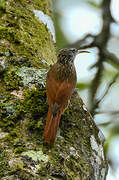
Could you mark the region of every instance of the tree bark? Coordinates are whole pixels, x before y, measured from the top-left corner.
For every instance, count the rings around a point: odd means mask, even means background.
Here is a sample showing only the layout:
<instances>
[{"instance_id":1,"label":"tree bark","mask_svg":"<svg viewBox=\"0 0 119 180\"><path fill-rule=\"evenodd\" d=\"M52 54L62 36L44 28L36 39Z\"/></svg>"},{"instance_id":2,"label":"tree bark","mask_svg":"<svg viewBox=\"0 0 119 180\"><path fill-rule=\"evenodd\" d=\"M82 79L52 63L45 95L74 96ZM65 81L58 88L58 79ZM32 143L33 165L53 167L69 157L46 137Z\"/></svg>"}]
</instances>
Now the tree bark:
<instances>
[{"instance_id":1,"label":"tree bark","mask_svg":"<svg viewBox=\"0 0 119 180\"><path fill-rule=\"evenodd\" d=\"M105 179L107 172L107 162L105 157L103 148L104 138L102 134L95 124L91 116L76 91L73 93L69 107L62 116L61 119L60 127L54 147L50 149L43 147L43 133L48 106L46 99L45 80L45 76L50 64L56 61L54 29L53 31L52 19L51 0L24 0L18 1L11 0L5 1L3 0L0 4L0 75L0 178L3 180L13 180L15 179L22 180L54 179L91 180L101 180Z\"/></svg>"}]
</instances>

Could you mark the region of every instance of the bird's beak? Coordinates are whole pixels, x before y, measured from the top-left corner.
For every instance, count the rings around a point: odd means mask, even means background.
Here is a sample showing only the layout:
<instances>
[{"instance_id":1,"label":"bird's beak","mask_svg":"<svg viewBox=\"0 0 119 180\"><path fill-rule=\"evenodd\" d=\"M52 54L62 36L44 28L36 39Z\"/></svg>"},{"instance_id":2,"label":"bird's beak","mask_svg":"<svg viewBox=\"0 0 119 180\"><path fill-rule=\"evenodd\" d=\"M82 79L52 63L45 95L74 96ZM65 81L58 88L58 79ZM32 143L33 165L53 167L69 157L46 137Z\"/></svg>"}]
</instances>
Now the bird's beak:
<instances>
[{"instance_id":1,"label":"bird's beak","mask_svg":"<svg viewBox=\"0 0 119 180\"><path fill-rule=\"evenodd\" d=\"M77 54L82 53L91 53L89 51L81 50L82 49L78 50Z\"/></svg>"}]
</instances>

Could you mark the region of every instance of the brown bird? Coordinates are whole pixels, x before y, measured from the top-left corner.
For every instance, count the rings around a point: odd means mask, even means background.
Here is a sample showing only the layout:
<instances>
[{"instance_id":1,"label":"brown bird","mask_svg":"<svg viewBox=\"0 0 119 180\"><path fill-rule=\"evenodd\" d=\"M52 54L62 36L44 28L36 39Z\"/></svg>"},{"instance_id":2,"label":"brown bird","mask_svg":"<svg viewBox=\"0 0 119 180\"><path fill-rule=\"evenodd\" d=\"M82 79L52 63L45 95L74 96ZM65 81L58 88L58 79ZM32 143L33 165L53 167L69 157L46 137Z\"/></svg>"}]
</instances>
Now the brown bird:
<instances>
[{"instance_id":1,"label":"brown bird","mask_svg":"<svg viewBox=\"0 0 119 180\"><path fill-rule=\"evenodd\" d=\"M86 51L80 51L74 48L69 48L71 49L63 49L59 52L58 57L57 63L54 64L51 68L47 74L47 81L46 90L49 106L48 112L47 115L46 125L44 131L44 143L49 143L47 144L53 145L55 140L61 116L64 110L67 106L71 96L76 84L77 79L76 74L74 63L75 56L79 53L88 52Z\"/></svg>"}]
</instances>

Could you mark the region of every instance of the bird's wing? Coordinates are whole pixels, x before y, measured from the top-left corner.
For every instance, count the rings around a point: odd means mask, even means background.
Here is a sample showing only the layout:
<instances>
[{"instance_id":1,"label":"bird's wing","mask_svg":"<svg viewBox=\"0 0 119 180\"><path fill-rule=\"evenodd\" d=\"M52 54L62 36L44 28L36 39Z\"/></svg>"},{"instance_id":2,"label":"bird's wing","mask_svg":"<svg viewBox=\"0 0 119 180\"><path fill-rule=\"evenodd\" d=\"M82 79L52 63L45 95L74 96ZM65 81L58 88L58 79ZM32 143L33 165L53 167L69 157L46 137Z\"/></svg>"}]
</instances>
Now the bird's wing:
<instances>
[{"instance_id":1,"label":"bird's wing","mask_svg":"<svg viewBox=\"0 0 119 180\"><path fill-rule=\"evenodd\" d=\"M75 86L76 82L69 83L64 81L64 82L61 83L58 89L56 94L55 101L57 104L66 104L67 106L68 101L70 98L72 94L72 92Z\"/></svg>"},{"instance_id":2,"label":"bird's wing","mask_svg":"<svg viewBox=\"0 0 119 180\"><path fill-rule=\"evenodd\" d=\"M54 77L50 74L47 78L46 92L47 92L48 101L50 105L53 105L55 102L56 93L57 93L59 86L60 88L60 83L56 81Z\"/></svg>"},{"instance_id":3,"label":"bird's wing","mask_svg":"<svg viewBox=\"0 0 119 180\"><path fill-rule=\"evenodd\" d=\"M61 76L59 75L61 74L56 74L57 70L57 65L54 69L55 64L50 70L48 73L47 80L47 87L46 85L47 93L48 101L50 105L54 105L54 103L55 103L59 104L57 105L64 104L68 103L68 99L69 99L76 84L76 75L75 73L73 79L70 80L70 81L66 79L67 80L62 81L61 82L59 77L57 80L55 79L57 75ZM52 70L55 69L55 71Z\"/></svg>"}]
</instances>

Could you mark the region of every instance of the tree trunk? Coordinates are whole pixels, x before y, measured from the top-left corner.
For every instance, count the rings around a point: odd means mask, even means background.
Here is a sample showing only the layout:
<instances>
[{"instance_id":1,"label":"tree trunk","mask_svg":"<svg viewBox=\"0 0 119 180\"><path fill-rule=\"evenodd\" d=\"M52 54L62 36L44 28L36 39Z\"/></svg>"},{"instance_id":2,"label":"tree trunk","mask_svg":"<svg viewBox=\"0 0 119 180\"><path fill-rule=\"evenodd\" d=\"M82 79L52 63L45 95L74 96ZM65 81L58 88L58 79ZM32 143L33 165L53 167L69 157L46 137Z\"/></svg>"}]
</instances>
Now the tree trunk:
<instances>
[{"instance_id":1,"label":"tree trunk","mask_svg":"<svg viewBox=\"0 0 119 180\"><path fill-rule=\"evenodd\" d=\"M5 1L3 0L0 4L0 84L0 178L3 180L12 180L16 179L21 180L63 179L82 180L101 180L105 179L107 172L107 163L104 154L103 148L104 138L102 134L96 126L92 118L76 91L73 94L69 107L62 116L61 119L60 127L54 147L50 149L43 147L43 134L48 106L46 99L45 81L46 73L49 68L49 64L52 64L56 60L55 45L54 47L55 39L52 21L51 0L21 0L17 1L11 0Z\"/></svg>"}]
</instances>

